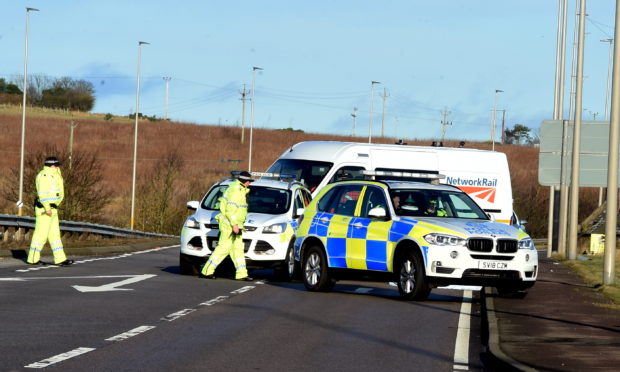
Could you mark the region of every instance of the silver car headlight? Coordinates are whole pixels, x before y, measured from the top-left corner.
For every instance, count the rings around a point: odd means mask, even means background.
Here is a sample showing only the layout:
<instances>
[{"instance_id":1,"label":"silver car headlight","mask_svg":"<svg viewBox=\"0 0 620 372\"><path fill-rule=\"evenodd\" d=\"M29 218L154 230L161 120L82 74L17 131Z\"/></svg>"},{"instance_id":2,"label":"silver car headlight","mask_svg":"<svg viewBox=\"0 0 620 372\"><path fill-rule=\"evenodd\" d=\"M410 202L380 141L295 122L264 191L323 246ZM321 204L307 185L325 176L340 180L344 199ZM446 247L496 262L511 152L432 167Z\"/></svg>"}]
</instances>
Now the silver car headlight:
<instances>
[{"instance_id":1,"label":"silver car headlight","mask_svg":"<svg viewBox=\"0 0 620 372\"><path fill-rule=\"evenodd\" d=\"M424 239L429 243L433 245L444 246L465 246L467 241L466 239L457 236L445 234L431 233L424 236Z\"/></svg>"},{"instance_id":2,"label":"silver car headlight","mask_svg":"<svg viewBox=\"0 0 620 372\"><path fill-rule=\"evenodd\" d=\"M279 224L274 224L263 228L263 233L270 234L278 234L283 233L286 229L286 223L277 223Z\"/></svg>"},{"instance_id":3,"label":"silver car headlight","mask_svg":"<svg viewBox=\"0 0 620 372\"><path fill-rule=\"evenodd\" d=\"M524 238L519 241L519 249L535 249L533 242L534 241L530 238Z\"/></svg>"},{"instance_id":4,"label":"silver car headlight","mask_svg":"<svg viewBox=\"0 0 620 372\"><path fill-rule=\"evenodd\" d=\"M193 217L189 217L186 222L186 226L187 228L198 229L200 228L200 223Z\"/></svg>"}]
</instances>

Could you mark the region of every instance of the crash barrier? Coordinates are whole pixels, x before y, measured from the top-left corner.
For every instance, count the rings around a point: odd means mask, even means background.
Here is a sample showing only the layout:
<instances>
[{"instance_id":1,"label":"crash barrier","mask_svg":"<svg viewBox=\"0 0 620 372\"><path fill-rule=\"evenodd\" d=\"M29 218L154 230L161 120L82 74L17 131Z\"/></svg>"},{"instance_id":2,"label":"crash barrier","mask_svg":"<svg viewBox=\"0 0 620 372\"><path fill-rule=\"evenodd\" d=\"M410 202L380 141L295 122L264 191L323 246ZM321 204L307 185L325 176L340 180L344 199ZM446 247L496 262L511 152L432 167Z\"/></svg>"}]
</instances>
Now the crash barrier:
<instances>
[{"instance_id":1,"label":"crash barrier","mask_svg":"<svg viewBox=\"0 0 620 372\"><path fill-rule=\"evenodd\" d=\"M157 237L174 238L174 235L152 233L126 229L110 226L81 222L77 222L60 220L60 229L63 238L68 238L85 239L90 237L99 238L153 238ZM35 224L35 218L28 216L21 216L0 214L0 232L1 240L5 242L11 240L19 240L28 239L34 230Z\"/></svg>"}]
</instances>

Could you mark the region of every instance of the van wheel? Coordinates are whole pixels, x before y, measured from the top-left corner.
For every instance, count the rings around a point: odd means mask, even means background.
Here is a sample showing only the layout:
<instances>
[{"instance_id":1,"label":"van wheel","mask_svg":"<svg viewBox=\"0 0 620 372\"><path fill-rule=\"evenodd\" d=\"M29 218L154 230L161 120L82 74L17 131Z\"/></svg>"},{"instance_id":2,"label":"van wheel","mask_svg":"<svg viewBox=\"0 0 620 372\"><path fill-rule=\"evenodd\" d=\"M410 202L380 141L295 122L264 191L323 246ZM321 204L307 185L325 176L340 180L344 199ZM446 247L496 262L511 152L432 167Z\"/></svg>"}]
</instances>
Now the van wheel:
<instances>
[{"instance_id":1,"label":"van wheel","mask_svg":"<svg viewBox=\"0 0 620 372\"><path fill-rule=\"evenodd\" d=\"M402 252L398 261L398 287L401 297L406 300L423 300L427 298L430 293L431 289L426 280L424 270L423 261L418 253L410 250Z\"/></svg>"},{"instance_id":2,"label":"van wheel","mask_svg":"<svg viewBox=\"0 0 620 372\"><path fill-rule=\"evenodd\" d=\"M317 246L312 246L307 251L302 261L302 273L304 285L309 291L319 292L328 292L335 286L335 281L329 277L326 258L322 249Z\"/></svg>"}]
</instances>

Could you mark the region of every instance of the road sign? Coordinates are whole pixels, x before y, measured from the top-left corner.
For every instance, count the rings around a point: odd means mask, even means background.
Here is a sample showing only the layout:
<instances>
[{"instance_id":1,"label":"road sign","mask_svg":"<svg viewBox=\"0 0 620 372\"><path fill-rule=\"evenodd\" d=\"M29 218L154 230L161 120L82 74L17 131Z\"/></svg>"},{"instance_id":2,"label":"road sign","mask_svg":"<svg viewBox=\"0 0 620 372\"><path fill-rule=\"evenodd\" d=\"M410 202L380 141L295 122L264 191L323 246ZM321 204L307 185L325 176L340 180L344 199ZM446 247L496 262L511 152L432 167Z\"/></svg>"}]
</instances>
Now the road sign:
<instances>
[{"instance_id":1,"label":"road sign","mask_svg":"<svg viewBox=\"0 0 620 372\"><path fill-rule=\"evenodd\" d=\"M574 121L546 120L541 123L540 132L539 170L538 175L539 184L546 186L560 186L561 177L566 185L570 183L572 152ZM579 183L581 187L607 187L608 150L609 146L609 121L582 121L581 131L580 172ZM562 154L564 154L565 172L561 175L561 168Z\"/></svg>"}]
</instances>

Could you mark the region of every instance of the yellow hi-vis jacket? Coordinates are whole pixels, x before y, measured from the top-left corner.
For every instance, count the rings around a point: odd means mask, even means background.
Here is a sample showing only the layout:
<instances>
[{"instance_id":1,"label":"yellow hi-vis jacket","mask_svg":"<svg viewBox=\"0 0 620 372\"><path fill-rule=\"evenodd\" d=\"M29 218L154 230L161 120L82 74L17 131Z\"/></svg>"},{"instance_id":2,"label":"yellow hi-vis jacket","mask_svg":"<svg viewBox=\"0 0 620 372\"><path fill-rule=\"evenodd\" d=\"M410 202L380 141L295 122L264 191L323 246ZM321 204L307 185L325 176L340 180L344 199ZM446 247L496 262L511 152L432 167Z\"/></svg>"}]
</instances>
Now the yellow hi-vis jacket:
<instances>
[{"instance_id":1,"label":"yellow hi-vis jacket","mask_svg":"<svg viewBox=\"0 0 620 372\"><path fill-rule=\"evenodd\" d=\"M236 225L242 228L246 218L248 206L247 201L247 195L249 192L249 188L247 188L238 180L234 180L228 187L220 199L220 214L215 218L221 223L226 223L232 226Z\"/></svg>"},{"instance_id":2,"label":"yellow hi-vis jacket","mask_svg":"<svg viewBox=\"0 0 620 372\"><path fill-rule=\"evenodd\" d=\"M64 198L64 190L63 179L59 168L54 168L46 166L36 175L36 182L37 196L39 201L43 206L43 208L47 211L52 209L52 205L58 207Z\"/></svg>"}]
</instances>

